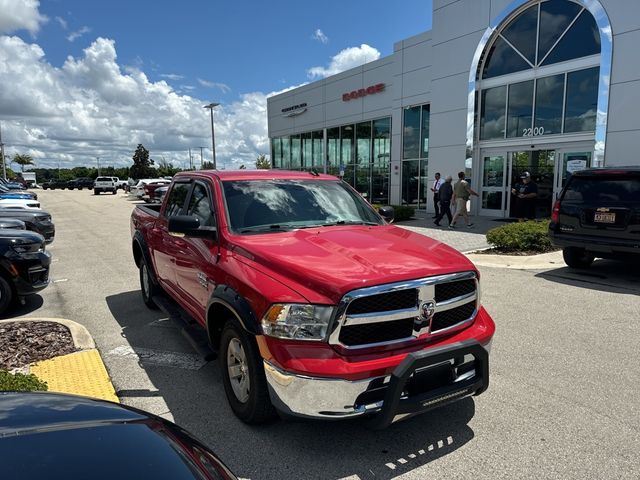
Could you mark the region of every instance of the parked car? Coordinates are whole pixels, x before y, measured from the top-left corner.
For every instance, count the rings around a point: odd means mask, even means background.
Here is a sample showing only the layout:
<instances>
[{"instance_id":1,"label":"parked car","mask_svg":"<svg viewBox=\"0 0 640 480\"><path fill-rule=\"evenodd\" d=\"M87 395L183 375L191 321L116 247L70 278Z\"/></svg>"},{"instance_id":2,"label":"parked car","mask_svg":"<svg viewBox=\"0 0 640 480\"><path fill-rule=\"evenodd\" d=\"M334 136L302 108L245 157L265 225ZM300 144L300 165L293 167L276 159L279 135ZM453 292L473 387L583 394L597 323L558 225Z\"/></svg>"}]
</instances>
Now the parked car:
<instances>
[{"instance_id":1,"label":"parked car","mask_svg":"<svg viewBox=\"0 0 640 480\"><path fill-rule=\"evenodd\" d=\"M116 186L116 189L122 189L124 190L126 185L128 185L128 182L125 180L120 180L119 177L111 177L113 180Z\"/></svg>"},{"instance_id":2,"label":"parked car","mask_svg":"<svg viewBox=\"0 0 640 480\"><path fill-rule=\"evenodd\" d=\"M152 203L154 199L154 193L156 189L170 185L171 181L169 180L155 180L157 181L152 181L144 185L143 188L144 192L142 196L143 200L148 203Z\"/></svg>"},{"instance_id":3,"label":"parked car","mask_svg":"<svg viewBox=\"0 0 640 480\"><path fill-rule=\"evenodd\" d=\"M67 182L67 187L70 191L75 189L82 190L83 188L92 189L94 186L94 179L87 177L80 177Z\"/></svg>"},{"instance_id":4,"label":"parked car","mask_svg":"<svg viewBox=\"0 0 640 480\"><path fill-rule=\"evenodd\" d=\"M165 182L167 181L161 178L159 179L143 179L139 180L136 184L130 187L130 195L135 197L141 200L144 194L145 194L144 189L145 185L155 182Z\"/></svg>"},{"instance_id":5,"label":"parked car","mask_svg":"<svg viewBox=\"0 0 640 480\"><path fill-rule=\"evenodd\" d=\"M549 232L552 244L563 249L563 256L566 264L573 268L588 268L596 257L619 259L640 259L640 167L613 167L588 169L573 173L567 182L553 208Z\"/></svg>"},{"instance_id":6,"label":"parked car","mask_svg":"<svg viewBox=\"0 0 640 480\"><path fill-rule=\"evenodd\" d=\"M42 210L32 209L4 209L0 208L0 221L11 219L19 220L25 223L26 229L41 234L45 239L46 243L50 243L53 242L55 235L55 226L52 222L52 216L47 212Z\"/></svg>"},{"instance_id":7,"label":"parked car","mask_svg":"<svg viewBox=\"0 0 640 480\"><path fill-rule=\"evenodd\" d=\"M37 200L37 193L31 192L24 190L10 190L4 185L0 183L0 199L28 199Z\"/></svg>"},{"instance_id":8,"label":"parked car","mask_svg":"<svg viewBox=\"0 0 640 480\"><path fill-rule=\"evenodd\" d=\"M38 201L30 199L22 199L6 198L4 199L0 198L0 208L16 208L39 209L41 204Z\"/></svg>"},{"instance_id":9,"label":"parked car","mask_svg":"<svg viewBox=\"0 0 640 480\"><path fill-rule=\"evenodd\" d=\"M21 230L26 230L25 222L17 219L5 218L7 219L0 218L0 229Z\"/></svg>"},{"instance_id":10,"label":"parked car","mask_svg":"<svg viewBox=\"0 0 640 480\"><path fill-rule=\"evenodd\" d=\"M101 400L78 396L44 392L0 392L0 450L2 454L2 478L27 480L48 479L110 478L117 479L169 479L232 480L237 478L209 448L174 423L135 408Z\"/></svg>"},{"instance_id":11,"label":"parked car","mask_svg":"<svg viewBox=\"0 0 640 480\"><path fill-rule=\"evenodd\" d=\"M161 206L139 206L131 213L132 253L139 270L142 299L150 309L163 304L165 294L179 304L207 333L211 348L218 352L224 389L232 411L247 424L267 421L278 411L287 416L336 420L363 415L373 415L372 424L379 429L397 420L485 391L489 382L488 357L495 324L480 302L479 273L469 260L456 250L435 240L387 223L394 216L390 206L377 211L352 188L335 177L316 173L254 170L182 172L176 175Z\"/></svg>"},{"instance_id":12,"label":"parked car","mask_svg":"<svg viewBox=\"0 0 640 480\"><path fill-rule=\"evenodd\" d=\"M94 195L97 195L103 192L110 192L113 194L117 193L116 185L112 177L96 177L95 183L93 187Z\"/></svg>"},{"instance_id":13,"label":"parked car","mask_svg":"<svg viewBox=\"0 0 640 480\"><path fill-rule=\"evenodd\" d=\"M161 186L155 189L153 193L153 197L151 201L151 203L162 203L163 200L170 186L166 185L165 186Z\"/></svg>"},{"instance_id":14,"label":"parked car","mask_svg":"<svg viewBox=\"0 0 640 480\"><path fill-rule=\"evenodd\" d=\"M58 189L63 189L63 190L67 188L67 181L59 180L51 180L44 182L42 185L42 189L45 190L49 189L53 190Z\"/></svg>"},{"instance_id":15,"label":"parked car","mask_svg":"<svg viewBox=\"0 0 640 480\"><path fill-rule=\"evenodd\" d=\"M0 314L4 313L19 298L36 293L46 287L49 281L49 274L50 256L46 250L44 237L34 232L15 230L0 230Z\"/></svg>"}]
</instances>

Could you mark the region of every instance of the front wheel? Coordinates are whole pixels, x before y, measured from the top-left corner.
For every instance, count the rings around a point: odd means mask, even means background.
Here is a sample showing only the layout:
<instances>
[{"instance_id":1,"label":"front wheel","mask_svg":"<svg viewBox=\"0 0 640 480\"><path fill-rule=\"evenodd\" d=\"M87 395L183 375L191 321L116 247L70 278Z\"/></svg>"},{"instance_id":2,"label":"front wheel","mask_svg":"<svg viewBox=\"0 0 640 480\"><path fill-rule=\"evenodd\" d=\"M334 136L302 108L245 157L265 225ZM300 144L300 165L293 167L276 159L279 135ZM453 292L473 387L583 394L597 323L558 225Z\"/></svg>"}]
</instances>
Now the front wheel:
<instances>
[{"instance_id":1,"label":"front wheel","mask_svg":"<svg viewBox=\"0 0 640 480\"><path fill-rule=\"evenodd\" d=\"M225 392L229 403L236 416L246 423L253 424L263 423L272 419L277 415L270 400L268 389L261 358L255 341L236 321L230 320L225 325L221 336L220 351L220 362Z\"/></svg>"},{"instance_id":2,"label":"front wheel","mask_svg":"<svg viewBox=\"0 0 640 480\"><path fill-rule=\"evenodd\" d=\"M114 196L117 192L117 190L115 189L114 190L113 188L112 193Z\"/></svg>"},{"instance_id":3,"label":"front wheel","mask_svg":"<svg viewBox=\"0 0 640 480\"><path fill-rule=\"evenodd\" d=\"M98 195L99 194L99 190L98 189L94 189L94 195Z\"/></svg>"},{"instance_id":4,"label":"front wheel","mask_svg":"<svg viewBox=\"0 0 640 480\"><path fill-rule=\"evenodd\" d=\"M595 258L593 254L588 253L585 249L574 247L567 247L563 249L563 258L565 262L569 267L574 268L581 269L588 268L593 262Z\"/></svg>"},{"instance_id":5,"label":"front wheel","mask_svg":"<svg viewBox=\"0 0 640 480\"><path fill-rule=\"evenodd\" d=\"M139 273L141 290L143 301L147 307L154 310L159 309L153 300L153 296L160 294L160 287L154 284L150 274L149 268L144 259L140 261Z\"/></svg>"},{"instance_id":6,"label":"front wheel","mask_svg":"<svg viewBox=\"0 0 640 480\"><path fill-rule=\"evenodd\" d=\"M3 314L9 307L12 303L14 298L13 292L11 286L7 280L0 275L0 314Z\"/></svg>"}]
</instances>

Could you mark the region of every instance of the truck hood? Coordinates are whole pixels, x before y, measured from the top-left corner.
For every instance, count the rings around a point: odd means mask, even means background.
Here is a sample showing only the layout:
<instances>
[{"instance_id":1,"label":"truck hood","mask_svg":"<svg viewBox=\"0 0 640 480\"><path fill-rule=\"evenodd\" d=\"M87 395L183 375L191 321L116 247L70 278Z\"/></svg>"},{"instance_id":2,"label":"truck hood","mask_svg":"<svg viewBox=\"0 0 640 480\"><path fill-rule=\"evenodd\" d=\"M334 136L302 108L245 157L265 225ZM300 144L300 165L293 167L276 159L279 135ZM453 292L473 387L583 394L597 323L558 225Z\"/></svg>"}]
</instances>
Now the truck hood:
<instances>
[{"instance_id":1,"label":"truck hood","mask_svg":"<svg viewBox=\"0 0 640 480\"><path fill-rule=\"evenodd\" d=\"M382 226L340 226L303 229L287 232L239 236L234 236L230 248L235 253L259 265L255 267L278 279L311 301L318 301L318 293L336 304L346 292L358 288L454 272L474 270L473 264L463 255L454 249L436 240L396 226L386 225Z\"/></svg>"}]
</instances>

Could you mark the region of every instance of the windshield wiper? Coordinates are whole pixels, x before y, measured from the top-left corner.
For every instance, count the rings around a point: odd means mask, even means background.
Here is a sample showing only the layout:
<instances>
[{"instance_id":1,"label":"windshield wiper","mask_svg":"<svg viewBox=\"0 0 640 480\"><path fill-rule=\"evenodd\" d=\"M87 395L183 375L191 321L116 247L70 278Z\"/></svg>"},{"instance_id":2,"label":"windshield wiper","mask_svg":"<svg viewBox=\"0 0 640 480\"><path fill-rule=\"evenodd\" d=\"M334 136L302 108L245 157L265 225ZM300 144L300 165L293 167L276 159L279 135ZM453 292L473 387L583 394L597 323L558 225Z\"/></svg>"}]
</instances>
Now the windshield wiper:
<instances>
[{"instance_id":1,"label":"windshield wiper","mask_svg":"<svg viewBox=\"0 0 640 480\"><path fill-rule=\"evenodd\" d=\"M277 224L273 224L271 225L260 225L249 227L243 228L239 233L249 233L277 231L283 231L292 229L290 226L285 226Z\"/></svg>"},{"instance_id":2,"label":"windshield wiper","mask_svg":"<svg viewBox=\"0 0 640 480\"><path fill-rule=\"evenodd\" d=\"M380 223L357 220L339 220L339 221L327 223L322 224L321 226L326 226L347 225L359 225L378 226L379 224Z\"/></svg>"}]
</instances>

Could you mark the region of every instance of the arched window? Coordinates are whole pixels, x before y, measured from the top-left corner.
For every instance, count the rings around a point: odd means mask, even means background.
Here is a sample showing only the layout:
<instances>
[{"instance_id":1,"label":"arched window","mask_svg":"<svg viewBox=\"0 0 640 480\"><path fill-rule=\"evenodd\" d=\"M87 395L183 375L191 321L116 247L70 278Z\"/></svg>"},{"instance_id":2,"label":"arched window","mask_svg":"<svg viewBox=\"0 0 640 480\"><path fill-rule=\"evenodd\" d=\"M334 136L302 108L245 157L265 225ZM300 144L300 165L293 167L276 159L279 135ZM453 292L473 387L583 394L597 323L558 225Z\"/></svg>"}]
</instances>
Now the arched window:
<instances>
[{"instance_id":1,"label":"arched window","mask_svg":"<svg viewBox=\"0 0 640 480\"><path fill-rule=\"evenodd\" d=\"M538 0L503 24L486 50L478 71L481 94L480 99L480 140L485 140L594 131L596 122L599 74L600 35L598 27L591 13L581 5L571 0Z\"/></svg>"}]
</instances>

